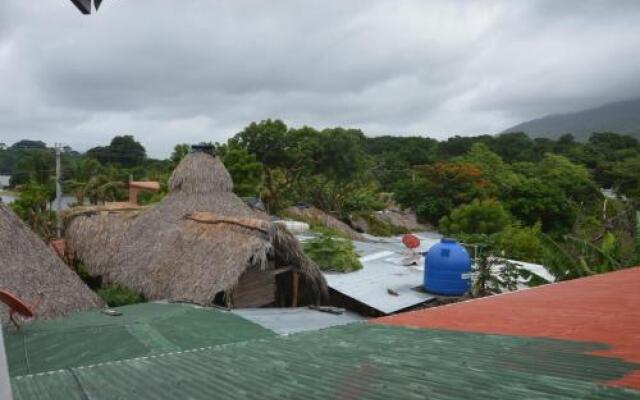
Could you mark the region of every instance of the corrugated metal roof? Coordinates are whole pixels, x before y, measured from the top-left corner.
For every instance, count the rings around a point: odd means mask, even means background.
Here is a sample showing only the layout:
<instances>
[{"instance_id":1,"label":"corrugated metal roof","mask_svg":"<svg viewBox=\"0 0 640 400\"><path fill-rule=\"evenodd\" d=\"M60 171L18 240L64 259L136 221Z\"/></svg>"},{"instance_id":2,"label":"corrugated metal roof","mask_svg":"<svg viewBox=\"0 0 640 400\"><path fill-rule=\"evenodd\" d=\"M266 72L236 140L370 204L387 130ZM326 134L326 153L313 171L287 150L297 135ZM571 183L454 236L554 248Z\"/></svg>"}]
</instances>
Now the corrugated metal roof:
<instances>
[{"instance_id":1,"label":"corrugated metal roof","mask_svg":"<svg viewBox=\"0 0 640 400\"><path fill-rule=\"evenodd\" d=\"M19 333L14 329L4 331L10 374L15 376L143 356L274 336L273 332L247 320L227 312L184 304L145 303L117 308L122 312L122 316L108 316L97 311L77 313L65 318L27 323Z\"/></svg>"},{"instance_id":2,"label":"corrugated metal roof","mask_svg":"<svg viewBox=\"0 0 640 400\"><path fill-rule=\"evenodd\" d=\"M378 319L376 323L428 328L433 328L486 333L562 339L576 341L597 343L601 347L596 349L598 354L616 357L636 364L630 372L614 384L640 389L640 301L640 266L615 272L547 285L497 296L490 297Z\"/></svg>"},{"instance_id":3,"label":"corrugated metal roof","mask_svg":"<svg viewBox=\"0 0 640 400\"><path fill-rule=\"evenodd\" d=\"M360 256L360 260L363 266L362 270L346 273L323 273L330 288L381 312L387 314L394 313L419 304L431 301L437 297L422 290L424 270L424 257L417 257L417 265L405 266L403 261L410 254L401 241L401 237L382 238L369 235L364 235L370 242L353 241L353 245ZM442 235L432 232L414 233L421 241L417 253L426 253L430 247L439 242ZM528 270L550 281L555 280L542 265L512 260L508 260L515 263L520 267ZM302 241L308 240L314 236L310 233L298 236ZM523 281L519 288L527 287ZM390 288L397 296L389 293Z\"/></svg>"},{"instance_id":4,"label":"corrugated metal roof","mask_svg":"<svg viewBox=\"0 0 640 400\"><path fill-rule=\"evenodd\" d=\"M415 305L433 300L436 296L423 292L421 288L423 281L423 257L419 258L417 265L409 266L402 265L402 260L408 255L407 250L401 242L400 236L392 238L375 238L376 242L367 242L353 241L354 246L360 257L363 268L357 271L348 273L324 273L325 277L330 288L379 311L387 314L399 311ZM439 241L439 235L426 233L416 234L421 240L421 245L418 252L426 252L431 246ZM390 294L389 289L398 294Z\"/></svg>"},{"instance_id":5,"label":"corrugated metal roof","mask_svg":"<svg viewBox=\"0 0 640 400\"><path fill-rule=\"evenodd\" d=\"M370 324L352 324L347 326L287 336L282 336L203 349L159 355L12 379L16 400L43 398L54 399L192 399L390 399L532 399L637 399L640 392L602 386L599 382L617 379L635 366L616 358L598 357L587 353L601 346L584 343L432 330L410 329Z\"/></svg>"},{"instance_id":6,"label":"corrugated metal roof","mask_svg":"<svg viewBox=\"0 0 640 400\"><path fill-rule=\"evenodd\" d=\"M333 314L310 309L305 307L299 307L295 308L262 308L236 309L232 310L233 313L249 320L263 327L280 334L288 334L321 329L364 321L365 319L358 314L347 311L341 314Z\"/></svg>"}]
</instances>

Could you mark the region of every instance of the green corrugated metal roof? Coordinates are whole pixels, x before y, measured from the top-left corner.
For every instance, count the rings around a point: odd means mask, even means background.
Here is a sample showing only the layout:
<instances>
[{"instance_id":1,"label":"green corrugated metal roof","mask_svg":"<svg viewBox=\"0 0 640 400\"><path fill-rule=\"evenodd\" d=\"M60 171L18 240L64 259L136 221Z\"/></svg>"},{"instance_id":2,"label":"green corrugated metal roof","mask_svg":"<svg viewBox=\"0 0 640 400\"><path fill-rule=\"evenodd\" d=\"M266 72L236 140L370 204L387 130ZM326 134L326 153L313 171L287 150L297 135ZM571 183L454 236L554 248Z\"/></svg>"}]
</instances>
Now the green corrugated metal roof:
<instances>
[{"instance_id":1,"label":"green corrugated metal roof","mask_svg":"<svg viewBox=\"0 0 640 400\"><path fill-rule=\"evenodd\" d=\"M272 332L233 314L217 310L200 308L185 304L143 303L119 308L123 316L108 316L97 311L76 313L66 318L46 321L38 321L25 325L20 333L13 329L5 329L5 343L10 372L14 376L137 357L273 336Z\"/></svg>"},{"instance_id":2,"label":"green corrugated metal roof","mask_svg":"<svg viewBox=\"0 0 640 400\"><path fill-rule=\"evenodd\" d=\"M209 348L163 354L84 367L77 367L62 371L14 378L12 382L16 399L195 399L418 399L510 399L514 398L561 399L638 399L640 392L604 386L600 383L617 379L638 366L619 359L586 354L603 347L597 344L541 339L362 324L353 325L282 337L268 337Z\"/></svg>"}]
</instances>

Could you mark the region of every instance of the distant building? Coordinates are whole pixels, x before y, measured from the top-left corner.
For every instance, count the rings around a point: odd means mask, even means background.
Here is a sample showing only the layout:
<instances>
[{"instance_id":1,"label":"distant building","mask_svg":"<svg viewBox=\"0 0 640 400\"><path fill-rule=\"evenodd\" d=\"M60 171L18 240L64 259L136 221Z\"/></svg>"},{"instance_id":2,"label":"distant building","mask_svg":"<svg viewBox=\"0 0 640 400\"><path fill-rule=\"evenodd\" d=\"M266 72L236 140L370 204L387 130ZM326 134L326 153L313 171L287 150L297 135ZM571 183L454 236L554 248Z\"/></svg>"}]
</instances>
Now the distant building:
<instances>
[{"instance_id":1,"label":"distant building","mask_svg":"<svg viewBox=\"0 0 640 400\"><path fill-rule=\"evenodd\" d=\"M9 184L11 176L9 175L0 175L0 190L1 190L9 186Z\"/></svg>"}]
</instances>

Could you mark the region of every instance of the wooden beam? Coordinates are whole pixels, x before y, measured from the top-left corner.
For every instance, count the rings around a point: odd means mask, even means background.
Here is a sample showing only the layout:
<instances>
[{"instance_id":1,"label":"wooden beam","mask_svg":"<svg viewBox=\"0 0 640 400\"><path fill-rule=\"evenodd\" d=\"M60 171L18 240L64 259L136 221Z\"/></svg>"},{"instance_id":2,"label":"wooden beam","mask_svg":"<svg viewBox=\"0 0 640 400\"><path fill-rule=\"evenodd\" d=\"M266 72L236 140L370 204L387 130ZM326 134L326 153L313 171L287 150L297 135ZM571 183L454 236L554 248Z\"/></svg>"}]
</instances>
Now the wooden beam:
<instances>
[{"instance_id":1,"label":"wooden beam","mask_svg":"<svg viewBox=\"0 0 640 400\"><path fill-rule=\"evenodd\" d=\"M297 271L293 271L292 274L292 302L291 306L293 307L297 307L298 301L299 278L299 274Z\"/></svg>"}]
</instances>

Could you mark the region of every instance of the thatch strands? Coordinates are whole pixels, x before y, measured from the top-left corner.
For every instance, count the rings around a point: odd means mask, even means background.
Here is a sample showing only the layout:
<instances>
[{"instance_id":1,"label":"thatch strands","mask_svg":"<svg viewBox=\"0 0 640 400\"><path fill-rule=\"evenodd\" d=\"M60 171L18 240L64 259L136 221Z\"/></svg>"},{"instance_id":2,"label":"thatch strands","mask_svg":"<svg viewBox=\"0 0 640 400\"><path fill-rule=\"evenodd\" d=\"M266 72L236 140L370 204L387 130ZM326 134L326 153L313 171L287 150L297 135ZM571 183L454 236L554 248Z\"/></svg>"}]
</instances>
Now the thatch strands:
<instances>
[{"instance_id":1,"label":"thatch strands","mask_svg":"<svg viewBox=\"0 0 640 400\"><path fill-rule=\"evenodd\" d=\"M201 212L197 212L185 217L197 222L211 224L229 224L257 230L269 234L272 227L272 224L264 220L255 218L242 218L222 216L213 213Z\"/></svg>"},{"instance_id":2,"label":"thatch strands","mask_svg":"<svg viewBox=\"0 0 640 400\"><path fill-rule=\"evenodd\" d=\"M121 243L127 230L135 218L143 209L139 207L131 208L97 206L95 207L84 207L70 210L64 214L66 228L66 232L73 232L72 236L67 234L67 252L70 256L83 261L88 272L92 275L102 275L111 269L114 254L118 252Z\"/></svg>"},{"instance_id":3,"label":"thatch strands","mask_svg":"<svg viewBox=\"0 0 640 400\"><path fill-rule=\"evenodd\" d=\"M100 307L103 303L58 256L10 210L4 205L0 203L0 288L8 290L27 302L32 302L42 294L42 300L35 311L35 319L48 318L60 316L76 311ZM3 320L8 319L5 307L0 305L0 313Z\"/></svg>"},{"instance_id":4,"label":"thatch strands","mask_svg":"<svg viewBox=\"0 0 640 400\"><path fill-rule=\"evenodd\" d=\"M285 229L275 227L265 215L254 211L232 192L233 183L230 176L219 160L203 152L194 152L186 157L178 166L169 180L170 191L160 203L133 216L121 213L75 216L66 231L67 239L76 255L85 262L90 273L100 273L105 281L119 283L142 293L149 299L176 299L192 301L201 304L210 305L218 292L233 290L241 276L248 270L265 270L285 265L300 272L309 289L317 295L326 294L326 284L317 266L305 256L296 239Z\"/></svg>"}]
</instances>

